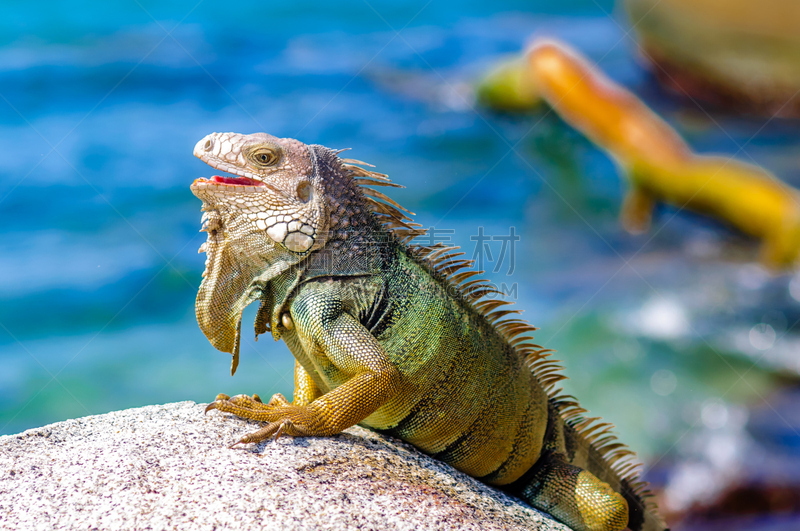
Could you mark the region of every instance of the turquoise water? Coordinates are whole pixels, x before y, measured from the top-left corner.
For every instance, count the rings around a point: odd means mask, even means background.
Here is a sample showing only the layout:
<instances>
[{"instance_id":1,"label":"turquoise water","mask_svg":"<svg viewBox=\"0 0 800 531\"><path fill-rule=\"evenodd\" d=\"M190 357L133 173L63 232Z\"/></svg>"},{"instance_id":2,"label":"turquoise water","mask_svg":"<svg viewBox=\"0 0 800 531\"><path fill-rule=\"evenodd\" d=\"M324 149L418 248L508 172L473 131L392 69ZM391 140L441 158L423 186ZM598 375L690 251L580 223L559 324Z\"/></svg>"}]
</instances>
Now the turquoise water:
<instances>
[{"instance_id":1,"label":"turquoise water","mask_svg":"<svg viewBox=\"0 0 800 531\"><path fill-rule=\"evenodd\" d=\"M85 2L14 5L0 21L0 139L4 147L0 181L0 216L4 228L0 251L0 435L43 424L123 408L181 400L210 401L218 393L292 394L292 358L282 344L247 338L238 375L229 377L229 357L212 349L196 325L192 308L202 269L199 201L188 190L191 181L211 171L190 154L195 142L210 131L265 132L351 151L407 187L392 194L426 225L446 230L471 256L481 226L487 235L519 234L512 275L498 240L490 241L492 281L506 284L529 320L541 328L536 339L557 351L571 378L564 386L588 407L617 425L620 436L656 468L672 461L687 440L766 401L778 386L795 380L800 369L797 327L800 316L800 282L790 274L772 276L755 263L756 245L708 219L661 207L651 234L633 237L621 231L616 219L624 188L612 161L551 115L499 116L474 106L470 86L498 57L518 51L533 34L558 37L574 45L663 114L698 151L727 153L764 166L800 187L800 133L795 123L736 118L682 103L662 93L638 61L626 21L610 1L444 2L430 2L238 3L134 2L123 6Z\"/></svg>"}]
</instances>

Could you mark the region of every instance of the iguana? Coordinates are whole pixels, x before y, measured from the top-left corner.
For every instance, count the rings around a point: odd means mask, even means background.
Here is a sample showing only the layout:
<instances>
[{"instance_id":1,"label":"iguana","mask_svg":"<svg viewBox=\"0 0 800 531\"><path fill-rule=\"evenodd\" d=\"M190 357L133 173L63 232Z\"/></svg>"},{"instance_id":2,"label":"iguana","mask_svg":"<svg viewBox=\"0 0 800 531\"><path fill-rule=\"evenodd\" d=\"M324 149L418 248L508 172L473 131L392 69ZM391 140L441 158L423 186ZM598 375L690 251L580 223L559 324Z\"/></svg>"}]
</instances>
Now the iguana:
<instances>
[{"instance_id":1,"label":"iguana","mask_svg":"<svg viewBox=\"0 0 800 531\"><path fill-rule=\"evenodd\" d=\"M356 424L395 436L455 468L518 497L578 531L665 530L643 483L637 479L629 450L608 433L610 425L588 417L572 396L564 395L554 385L563 378L549 351L533 343L532 326L516 317L508 302L492 297L493 291L454 247L409 244L424 232L407 210L373 187L397 186L384 175L369 170L366 163L337 156L342 152L266 134L213 133L200 140L193 151L196 157L230 175L196 179L190 189L203 202L206 264L196 303L197 322L213 346L232 355L232 375L238 365L242 312L252 302L261 301L255 321L256 336L269 331L275 340L283 339L296 359L294 401L277 394L266 404L257 395L219 396L206 407L268 424L231 445L259 442L273 436L331 436Z\"/></svg>"}]
</instances>

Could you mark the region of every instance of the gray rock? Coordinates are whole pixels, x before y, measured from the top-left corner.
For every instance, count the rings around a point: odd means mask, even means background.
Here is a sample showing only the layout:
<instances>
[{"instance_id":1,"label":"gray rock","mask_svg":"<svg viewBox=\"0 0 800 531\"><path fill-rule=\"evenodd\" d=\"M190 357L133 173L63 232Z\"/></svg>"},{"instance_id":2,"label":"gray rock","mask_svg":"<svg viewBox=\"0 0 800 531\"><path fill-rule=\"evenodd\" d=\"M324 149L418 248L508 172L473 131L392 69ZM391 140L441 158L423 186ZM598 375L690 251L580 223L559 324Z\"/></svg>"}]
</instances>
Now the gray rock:
<instances>
[{"instance_id":1,"label":"gray rock","mask_svg":"<svg viewBox=\"0 0 800 531\"><path fill-rule=\"evenodd\" d=\"M228 450L227 445L255 429L253 424L215 411L204 416L202 406L189 401L127 410L60 422L14 435L0 437L0 529L169 529L192 530L235 529L393 529L569 530L526 505L416 451L405 443L355 427L334 438L287 438Z\"/></svg>"}]
</instances>

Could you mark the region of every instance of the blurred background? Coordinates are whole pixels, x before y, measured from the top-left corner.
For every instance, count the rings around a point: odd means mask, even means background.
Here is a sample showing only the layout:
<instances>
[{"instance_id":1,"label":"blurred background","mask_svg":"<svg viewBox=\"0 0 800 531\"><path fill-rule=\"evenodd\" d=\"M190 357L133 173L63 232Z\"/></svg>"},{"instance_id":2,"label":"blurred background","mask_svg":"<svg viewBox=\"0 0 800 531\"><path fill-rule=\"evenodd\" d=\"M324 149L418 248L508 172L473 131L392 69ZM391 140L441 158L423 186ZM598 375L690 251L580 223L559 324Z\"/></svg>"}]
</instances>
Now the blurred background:
<instances>
[{"instance_id":1,"label":"blurred background","mask_svg":"<svg viewBox=\"0 0 800 531\"><path fill-rule=\"evenodd\" d=\"M197 326L193 306L203 266L200 202L188 191L191 181L212 171L191 155L195 142L211 131L264 132L336 148L354 148L347 155L371 163L405 187L391 196L418 214L416 220L481 259L491 281L504 286L538 330L536 341L557 351L570 379L563 384L591 413L615 424L620 438L637 452L675 529L798 529L800 518L800 279L793 270L774 272L758 264L758 243L712 219L667 206L659 206L650 232L633 237L617 222L625 180L609 157L546 108L515 114L492 111L476 102L474 86L498 61L523 49L533 36L552 36L572 45L658 112L699 152L724 154L764 167L792 186L800 186L800 126L781 105L737 106L741 99L706 97L711 89L688 95L660 84L667 71L643 60L638 23L650 12L631 15L611 0L448 1L194 2L137 0L110 4L84 1L16 3L0 17L0 217L4 230L0 243L0 434L10 434L48 423L125 408L183 400L210 401L218 393L293 393L293 359L284 345L244 333L240 370L229 377L230 356L214 351ZM789 29L800 35L800 20L788 18ZM244 317L245 330L253 322L254 307ZM512 229L520 240L503 246Z\"/></svg>"}]
</instances>

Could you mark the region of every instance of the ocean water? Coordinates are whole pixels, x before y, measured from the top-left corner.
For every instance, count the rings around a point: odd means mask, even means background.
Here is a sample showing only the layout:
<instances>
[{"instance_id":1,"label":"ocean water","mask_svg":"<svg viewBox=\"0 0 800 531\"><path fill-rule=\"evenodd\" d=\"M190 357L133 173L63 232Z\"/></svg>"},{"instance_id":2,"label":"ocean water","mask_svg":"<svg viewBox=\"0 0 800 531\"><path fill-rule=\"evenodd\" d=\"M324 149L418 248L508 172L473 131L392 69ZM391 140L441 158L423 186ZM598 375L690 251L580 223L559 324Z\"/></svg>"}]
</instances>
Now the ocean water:
<instances>
[{"instance_id":1,"label":"ocean water","mask_svg":"<svg viewBox=\"0 0 800 531\"><path fill-rule=\"evenodd\" d=\"M800 372L797 326L800 315L800 276L771 274L756 264L757 246L712 220L661 207L650 234L634 237L623 232L616 220L625 185L612 161L551 114L500 116L475 106L471 86L496 60L520 50L535 34L567 40L657 109L698 151L726 153L762 165L800 187L800 133L796 124L735 117L676 100L659 89L638 58L627 20L609 0L463 2L441 1L402 2L372 1L320 3L138 1L122 5L81 2L16 3L0 21L0 219L4 228L0 244L0 434L15 433L41 424L130 407L181 400L211 401L217 393L291 394L293 360L284 345L246 335L239 372L231 379L228 356L213 350L196 325L193 306L202 268L199 201L188 191L191 181L212 171L192 156L193 145L210 131L265 132L352 151L348 155L371 163L405 187L391 195L419 215L417 219L475 255L476 235L519 236L512 255L497 238L478 251L493 282L505 287L539 330L537 340L558 352L571 378L564 386L593 411L615 423L622 438L655 467L694 436L743 415Z\"/></svg>"}]
</instances>

